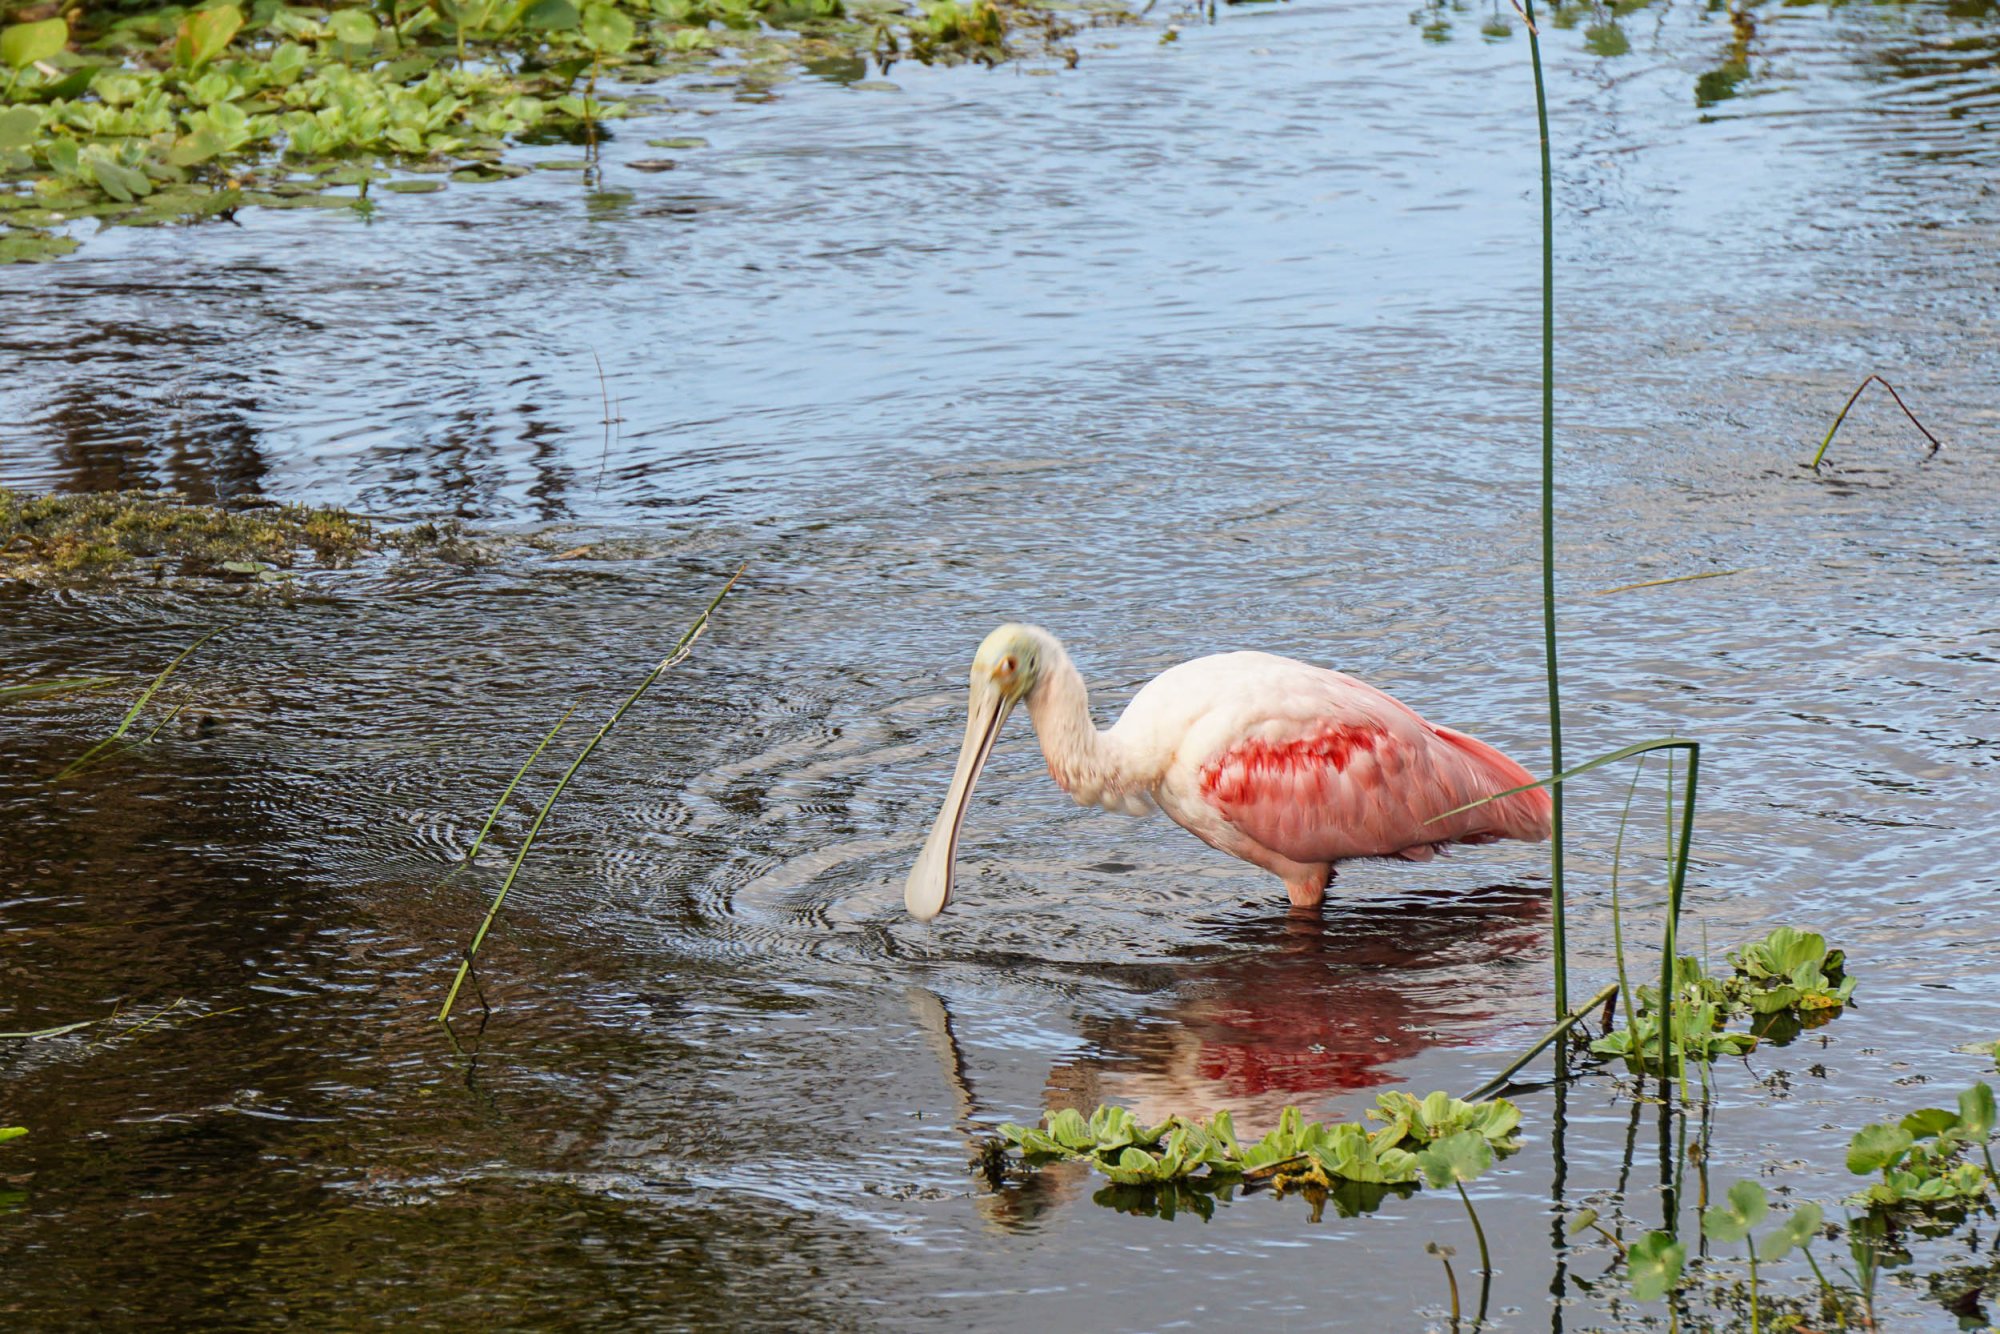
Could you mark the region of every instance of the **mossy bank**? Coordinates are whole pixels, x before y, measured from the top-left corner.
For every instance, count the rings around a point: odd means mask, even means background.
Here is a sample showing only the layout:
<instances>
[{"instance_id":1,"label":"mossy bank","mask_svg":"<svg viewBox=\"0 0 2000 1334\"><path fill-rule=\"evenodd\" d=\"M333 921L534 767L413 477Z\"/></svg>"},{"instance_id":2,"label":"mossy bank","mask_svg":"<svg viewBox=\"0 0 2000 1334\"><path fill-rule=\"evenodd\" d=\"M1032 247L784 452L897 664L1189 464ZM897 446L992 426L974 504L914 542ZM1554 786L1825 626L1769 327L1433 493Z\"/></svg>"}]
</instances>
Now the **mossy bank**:
<instances>
[{"instance_id":1,"label":"mossy bank","mask_svg":"<svg viewBox=\"0 0 2000 1334\"><path fill-rule=\"evenodd\" d=\"M226 508L193 502L173 491L136 491L32 496L0 487L0 577L75 584L113 577L188 578L233 582L282 583L293 570L344 568L380 552L425 553L456 561L479 560L484 549L456 524L385 527L346 511L251 499Z\"/></svg>"}]
</instances>

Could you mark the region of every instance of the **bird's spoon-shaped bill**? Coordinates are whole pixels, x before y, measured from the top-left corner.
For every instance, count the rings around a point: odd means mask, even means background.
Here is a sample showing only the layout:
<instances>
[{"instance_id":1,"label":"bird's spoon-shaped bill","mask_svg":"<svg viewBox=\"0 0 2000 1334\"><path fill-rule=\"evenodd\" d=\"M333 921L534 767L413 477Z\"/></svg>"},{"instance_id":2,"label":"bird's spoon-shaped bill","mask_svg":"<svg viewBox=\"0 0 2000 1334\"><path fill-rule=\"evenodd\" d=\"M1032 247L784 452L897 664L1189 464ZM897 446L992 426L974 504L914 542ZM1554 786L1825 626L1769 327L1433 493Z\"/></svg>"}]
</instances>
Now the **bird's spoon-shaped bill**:
<instances>
[{"instance_id":1,"label":"bird's spoon-shaped bill","mask_svg":"<svg viewBox=\"0 0 2000 1334\"><path fill-rule=\"evenodd\" d=\"M955 855L959 834L976 780L997 739L1002 725L1014 702L989 682L975 680L971 693L968 722L952 782L938 816L905 885L905 906L911 915L922 922L935 918L949 904L953 883Z\"/></svg>"}]
</instances>

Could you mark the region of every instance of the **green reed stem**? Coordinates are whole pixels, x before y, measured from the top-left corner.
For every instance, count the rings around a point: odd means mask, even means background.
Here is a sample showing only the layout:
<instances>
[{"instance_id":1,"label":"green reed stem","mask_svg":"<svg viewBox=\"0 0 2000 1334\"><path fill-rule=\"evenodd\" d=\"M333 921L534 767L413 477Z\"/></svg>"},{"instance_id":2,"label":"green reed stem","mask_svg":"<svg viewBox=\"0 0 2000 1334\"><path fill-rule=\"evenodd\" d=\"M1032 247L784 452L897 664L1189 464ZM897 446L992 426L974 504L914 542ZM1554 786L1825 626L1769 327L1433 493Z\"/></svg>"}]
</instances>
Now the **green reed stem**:
<instances>
[{"instance_id":1,"label":"green reed stem","mask_svg":"<svg viewBox=\"0 0 2000 1334\"><path fill-rule=\"evenodd\" d=\"M536 814L528 832L471 943L467 947L438 1018L441 1023L447 1020L475 957L494 922L540 830L564 789L608 732L666 670L684 660L708 624L711 616L744 572L739 567L668 654L646 676L581 749Z\"/></svg>"},{"instance_id":2,"label":"green reed stem","mask_svg":"<svg viewBox=\"0 0 2000 1334\"><path fill-rule=\"evenodd\" d=\"M219 627L207 632L181 652L155 677L130 707L113 733L96 744L58 773L53 781L60 781L80 769L125 735L136 718L153 696L178 667L194 652L221 631Z\"/></svg>"},{"instance_id":3,"label":"green reed stem","mask_svg":"<svg viewBox=\"0 0 2000 1334\"><path fill-rule=\"evenodd\" d=\"M1830 1301L1834 1307L1838 1326L1843 1329L1847 1328L1844 1306L1811 1252L1809 1244L1802 1243L1800 1248L1821 1289L1823 1303Z\"/></svg>"},{"instance_id":4,"label":"green reed stem","mask_svg":"<svg viewBox=\"0 0 2000 1334\"><path fill-rule=\"evenodd\" d=\"M1551 769L1563 770L1556 611L1554 515L1555 459L1554 431L1553 200L1551 145L1544 77L1532 0L1523 0L1523 16L1527 28L1535 90L1541 173L1542 326L1541 403L1542 428L1541 541L1545 670L1548 698ZM1551 791L1551 929L1554 975L1554 1007L1558 1019L1568 1012L1565 919L1563 793L1558 786Z\"/></svg>"},{"instance_id":5,"label":"green reed stem","mask_svg":"<svg viewBox=\"0 0 2000 1334\"><path fill-rule=\"evenodd\" d=\"M515 790L520 780L562 728L580 705L580 701L571 705L542 739L516 771L495 803L473 844L455 870L471 865L498 817Z\"/></svg>"},{"instance_id":6,"label":"green reed stem","mask_svg":"<svg viewBox=\"0 0 2000 1334\"><path fill-rule=\"evenodd\" d=\"M1758 1262L1754 1242L1754 1238L1746 1235L1745 1239L1749 1257L1751 1334L1758 1334L1761 1328L1760 1319L1759 1282Z\"/></svg>"},{"instance_id":7,"label":"green reed stem","mask_svg":"<svg viewBox=\"0 0 2000 1334\"><path fill-rule=\"evenodd\" d=\"M1450 1298L1451 1324L1454 1331L1458 1328L1461 1316L1461 1304L1457 1281L1449 1259L1440 1250L1438 1254L1446 1274Z\"/></svg>"},{"instance_id":8,"label":"green reed stem","mask_svg":"<svg viewBox=\"0 0 2000 1334\"><path fill-rule=\"evenodd\" d=\"M69 678L0 687L0 703L71 693L83 693L102 689L118 683L121 678L110 676Z\"/></svg>"},{"instance_id":9,"label":"green reed stem","mask_svg":"<svg viewBox=\"0 0 2000 1334\"><path fill-rule=\"evenodd\" d=\"M1492 1271L1489 1249L1483 1227L1465 1189L1463 1182L1454 1182L1472 1225L1481 1260L1483 1272L1490 1275Z\"/></svg>"},{"instance_id":10,"label":"green reed stem","mask_svg":"<svg viewBox=\"0 0 2000 1334\"><path fill-rule=\"evenodd\" d=\"M1689 861L1699 774L1700 743L1685 740L1672 747L1687 750L1688 758L1683 790L1683 801L1678 836L1678 851L1672 854L1669 869L1669 905L1663 932L1662 963L1662 1011L1660 1035L1662 1069L1661 1090L1663 1114L1671 1110L1672 1087L1667 1060L1672 1041L1674 980L1677 965L1678 925ZM1684 1101L1686 1090L1686 1071L1683 1063L1681 1081Z\"/></svg>"}]
</instances>

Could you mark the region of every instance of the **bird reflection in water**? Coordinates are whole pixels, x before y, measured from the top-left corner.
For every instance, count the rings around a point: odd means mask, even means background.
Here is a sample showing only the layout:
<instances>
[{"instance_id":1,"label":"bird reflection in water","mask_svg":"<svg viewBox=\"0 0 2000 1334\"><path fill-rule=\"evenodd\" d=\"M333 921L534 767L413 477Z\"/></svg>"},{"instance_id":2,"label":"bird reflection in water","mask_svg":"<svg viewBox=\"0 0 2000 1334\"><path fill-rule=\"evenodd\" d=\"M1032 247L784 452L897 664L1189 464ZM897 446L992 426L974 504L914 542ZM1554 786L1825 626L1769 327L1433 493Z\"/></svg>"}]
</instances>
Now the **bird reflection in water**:
<instances>
[{"instance_id":1,"label":"bird reflection in water","mask_svg":"<svg viewBox=\"0 0 2000 1334\"><path fill-rule=\"evenodd\" d=\"M1153 969L1167 979L1155 1002L1137 1014L1097 1015L1083 1022L1084 1047L1055 1064L1046 1081L1045 1106L1089 1112L1101 1103L1117 1102L1151 1125L1172 1116L1203 1117L1228 1109L1246 1140L1270 1129L1288 1104L1320 1118L1342 1094L1400 1082L1395 1065L1427 1049L1476 1042L1503 1013L1498 996L1511 989L1505 961L1526 957L1543 942L1547 902L1541 890L1498 885L1469 893L1351 905L1321 918L1302 915L1233 923L1211 930L1198 958ZM958 1095L961 1126L973 1141L987 1139L996 1113L1028 1120L1014 1109L979 1107L945 1004L932 993L912 988L913 1003ZM996 1183L981 1210L1002 1226L1023 1226L1062 1197L1100 1184L1078 1163Z\"/></svg>"}]
</instances>

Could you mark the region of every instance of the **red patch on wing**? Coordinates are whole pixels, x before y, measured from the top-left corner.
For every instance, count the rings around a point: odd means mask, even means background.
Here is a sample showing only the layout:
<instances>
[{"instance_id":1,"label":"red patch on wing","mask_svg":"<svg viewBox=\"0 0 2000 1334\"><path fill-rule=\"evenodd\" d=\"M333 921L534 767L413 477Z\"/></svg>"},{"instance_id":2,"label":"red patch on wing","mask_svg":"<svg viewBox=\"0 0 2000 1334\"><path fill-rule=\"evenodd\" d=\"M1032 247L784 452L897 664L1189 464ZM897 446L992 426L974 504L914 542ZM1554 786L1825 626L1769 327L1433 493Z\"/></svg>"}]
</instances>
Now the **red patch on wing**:
<instances>
[{"instance_id":1,"label":"red patch on wing","mask_svg":"<svg viewBox=\"0 0 2000 1334\"><path fill-rule=\"evenodd\" d=\"M1254 739L1238 743L1202 769L1199 782L1203 797L1222 810L1257 802L1279 785L1289 792L1299 792L1301 783L1315 786L1329 773L1343 773L1357 753L1373 753L1386 737L1386 729L1372 725L1328 724L1303 737L1275 743ZM1379 772L1369 773L1370 785L1380 782Z\"/></svg>"}]
</instances>

